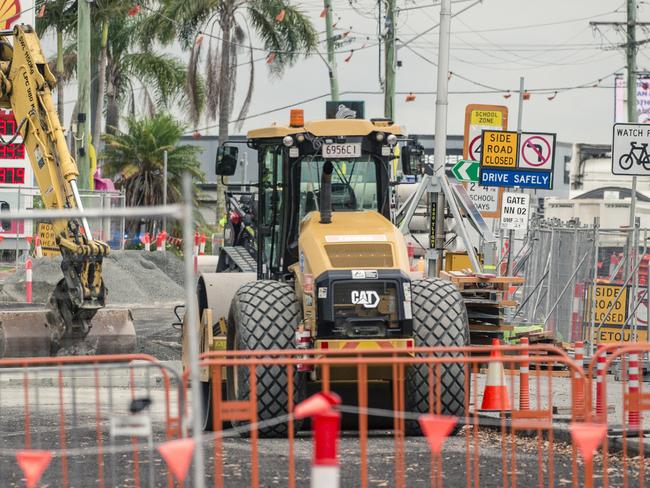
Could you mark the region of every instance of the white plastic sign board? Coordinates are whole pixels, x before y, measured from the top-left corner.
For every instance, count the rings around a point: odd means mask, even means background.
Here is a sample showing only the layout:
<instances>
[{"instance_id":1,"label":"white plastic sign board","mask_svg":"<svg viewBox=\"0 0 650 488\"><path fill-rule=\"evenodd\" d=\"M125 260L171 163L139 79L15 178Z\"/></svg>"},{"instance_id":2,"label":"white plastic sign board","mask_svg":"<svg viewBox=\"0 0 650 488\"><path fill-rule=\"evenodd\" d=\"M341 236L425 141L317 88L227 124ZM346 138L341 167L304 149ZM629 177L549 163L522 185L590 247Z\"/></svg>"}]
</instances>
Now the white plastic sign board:
<instances>
[{"instance_id":1,"label":"white plastic sign board","mask_svg":"<svg viewBox=\"0 0 650 488\"><path fill-rule=\"evenodd\" d=\"M612 173L616 175L646 176L650 176L650 125L644 124L619 123L614 125L613 131L612 154Z\"/></svg>"},{"instance_id":2,"label":"white plastic sign board","mask_svg":"<svg viewBox=\"0 0 650 488\"><path fill-rule=\"evenodd\" d=\"M466 184L466 190L475 207L479 210L484 218L498 218L500 215L500 197L504 190L497 187L487 187L481 186L477 183L471 182Z\"/></svg>"},{"instance_id":3,"label":"white plastic sign board","mask_svg":"<svg viewBox=\"0 0 650 488\"><path fill-rule=\"evenodd\" d=\"M140 413L142 414L138 414L123 416L115 416L111 417L110 430L111 437L149 437L152 433L151 419L149 415Z\"/></svg>"},{"instance_id":4,"label":"white plastic sign board","mask_svg":"<svg viewBox=\"0 0 650 488\"><path fill-rule=\"evenodd\" d=\"M529 194L505 192L503 195L500 228L506 230L527 230L528 226L530 197Z\"/></svg>"}]
</instances>

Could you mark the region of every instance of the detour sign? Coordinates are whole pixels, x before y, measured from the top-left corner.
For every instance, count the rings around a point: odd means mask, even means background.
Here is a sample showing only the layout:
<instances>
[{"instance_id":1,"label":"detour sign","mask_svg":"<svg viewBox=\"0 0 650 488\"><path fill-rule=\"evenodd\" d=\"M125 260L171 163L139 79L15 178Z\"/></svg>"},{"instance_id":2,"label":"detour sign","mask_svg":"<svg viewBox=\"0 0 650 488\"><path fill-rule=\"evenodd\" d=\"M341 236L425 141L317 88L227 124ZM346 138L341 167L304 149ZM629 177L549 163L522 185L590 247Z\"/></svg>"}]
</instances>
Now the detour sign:
<instances>
[{"instance_id":1,"label":"detour sign","mask_svg":"<svg viewBox=\"0 0 650 488\"><path fill-rule=\"evenodd\" d=\"M628 298L628 288L622 289L621 285L596 285L595 290L595 321L596 325L603 323L603 326L623 326L627 320ZM620 292L621 296L616 300ZM611 307L611 312L607 314Z\"/></svg>"},{"instance_id":2,"label":"detour sign","mask_svg":"<svg viewBox=\"0 0 650 488\"><path fill-rule=\"evenodd\" d=\"M637 332L632 331L633 324L629 323L623 328L628 316L628 299L629 287L622 287L622 285L611 285L601 284L595 286L594 295L595 300L594 305L595 319L594 342L599 343L630 342L646 341L648 336L646 328L648 326L637 320ZM598 327L602 322L602 327ZM611 307L611 312L608 313ZM589 296L591 299L591 292Z\"/></svg>"}]
</instances>

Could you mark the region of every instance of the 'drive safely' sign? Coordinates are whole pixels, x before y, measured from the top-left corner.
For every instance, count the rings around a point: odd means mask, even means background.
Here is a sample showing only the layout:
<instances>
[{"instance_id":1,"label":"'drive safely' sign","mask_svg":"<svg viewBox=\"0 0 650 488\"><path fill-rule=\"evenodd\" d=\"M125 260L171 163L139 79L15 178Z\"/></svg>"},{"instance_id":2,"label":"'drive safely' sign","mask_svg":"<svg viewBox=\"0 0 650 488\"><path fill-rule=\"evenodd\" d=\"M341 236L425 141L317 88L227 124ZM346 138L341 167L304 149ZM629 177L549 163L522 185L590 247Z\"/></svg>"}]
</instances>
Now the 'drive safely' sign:
<instances>
[{"instance_id":1,"label":"'drive safely' sign","mask_svg":"<svg viewBox=\"0 0 650 488\"><path fill-rule=\"evenodd\" d=\"M553 189L553 174L556 133L522 132L484 130L482 134L482 149L479 182L481 186L515 187L541 189Z\"/></svg>"}]
</instances>

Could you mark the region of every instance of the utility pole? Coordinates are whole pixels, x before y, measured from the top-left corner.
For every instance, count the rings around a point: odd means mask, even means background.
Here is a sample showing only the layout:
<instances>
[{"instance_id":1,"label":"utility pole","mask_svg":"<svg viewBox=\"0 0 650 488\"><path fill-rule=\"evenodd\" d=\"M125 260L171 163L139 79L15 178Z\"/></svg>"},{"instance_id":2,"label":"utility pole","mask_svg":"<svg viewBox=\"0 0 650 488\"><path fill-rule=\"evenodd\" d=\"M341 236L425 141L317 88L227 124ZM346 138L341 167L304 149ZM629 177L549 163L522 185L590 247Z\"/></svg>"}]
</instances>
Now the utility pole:
<instances>
[{"instance_id":1,"label":"utility pole","mask_svg":"<svg viewBox=\"0 0 650 488\"><path fill-rule=\"evenodd\" d=\"M394 113L395 91L396 63L396 51L395 47L396 35L395 8L396 0L386 0L386 15L384 39L385 47L384 106L384 116L389 119L394 120L395 112Z\"/></svg>"},{"instance_id":2,"label":"utility pole","mask_svg":"<svg viewBox=\"0 0 650 488\"><path fill-rule=\"evenodd\" d=\"M627 78L626 82L627 94L627 120L631 123L638 123L637 100L636 92L637 88L637 77L636 56L639 45L649 42L648 38L637 42L636 33L636 27L639 26L645 27L650 26L650 22L637 22L636 15L636 0L626 0L627 8L627 17L626 22L606 21L601 21L589 22L592 27L606 26L618 28L626 27L626 42L620 47L624 47L626 51L627 71ZM630 236L628 240L628 250L631 250L632 246L631 232L635 225L637 177L633 175L632 180L632 186L629 219ZM628 268L631 272L634 264L630 258Z\"/></svg>"},{"instance_id":3,"label":"utility pole","mask_svg":"<svg viewBox=\"0 0 650 488\"><path fill-rule=\"evenodd\" d=\"M77 131L76 137L77 141L77 154L76 160L79 171L78 185L80 189L90 189L90 170L89 143L91 135L91 126L90 122L91 114L91 53L90 16L91 2L87 0L78 1L77 58L78 96Z\"/></svg>"},{"instance_id":4,"label":"utility pole","mask_svg":"<svg viewBox=\"0 0 650 488\"><path fill-rule=\"evenodd\" d=\"M441 4L440 17L438 64L436 92L434 156L434 177L439 181L445 178L448 99L448 80L450 45L451 9L451 0L442 0ZM435 233L436 267L435 276L439 276L442 267L445 239L444 227L445 219L445 195L441 184L437 192L432 194L432 199L435 198ZM433 275L429 269L429 276Z\"/></svg>"},{"instance_id":5,"label":"utility pole","mask_svg":"<svg viewBox=\"0 0 650 488\"><path fill-rule=\"evenodd\" d=\"M331 0L324 0L326 31L328 67L330 84L331 100L334 101L339 101L339 90L337 74L337 70L333 32L333 15L331 5Z\"/></svg>"},{"instance_id":6,"label":"utility pole","mask_svg":"<svg viewBox=\"0 0 650 488\"><path fill-rule=\"evenodd\" d=\"M636 54L638 47L636 43L636 0L627 0L627 37L626 48L627 70L627 110L628 122L633 123L638 123L637 101L636 90L637 90L636 61ZM630 208L629 223L630 231L635 227L635 215L637 183L637 176L633 176ZM631 259L628 259L630 268L632 271L634 264Z\"/></svg>"},{"instance_id":7,"label":"utility pole","mask_svg":"<svg viewBox=\"0 0 650 488\"><path fill-rule=\"evenodd\" d=\"M520 77L520 82L518 106L518 113L517 126L518 138L521 139L523 115L523 100L525 81L524 77ZM506 276L512 276L512 268L513 262L512 257L514 254L514 230L510 229L508 233L508 250L507 259Z\"/></svg>"}]
</instances>

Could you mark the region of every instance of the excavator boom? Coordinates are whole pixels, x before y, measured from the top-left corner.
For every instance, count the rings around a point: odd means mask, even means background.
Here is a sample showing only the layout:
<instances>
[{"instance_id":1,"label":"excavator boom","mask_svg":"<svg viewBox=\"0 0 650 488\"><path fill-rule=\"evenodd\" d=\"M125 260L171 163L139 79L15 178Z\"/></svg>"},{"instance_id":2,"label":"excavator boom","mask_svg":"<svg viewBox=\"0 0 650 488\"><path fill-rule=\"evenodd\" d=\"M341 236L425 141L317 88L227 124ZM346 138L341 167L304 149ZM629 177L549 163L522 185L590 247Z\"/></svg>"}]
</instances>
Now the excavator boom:
<instances>
[{"instance_id":1,"label":"excavator boom","mask_svg":"<svg viewBox=\"0 0 650 488\"><path fill-rule=\"evenodd\" d=\"M52 92L56 82L42 51L39 40L32 27L20 24L9 31L0 31L0 107L12 109L18 125L18 130L29 158L45 206L52 209L83 208L77 184L79 174L77 166L69 151L59 119L53 103ZM106 243L93 239L89 226L85 218L78 218L53 220L57 244L61 250L63 278L57 285L50 299L47 324L52 338L52 352L56 353L68 346L84 340L90 331L93 319L97 312L105 306L106 291L102 277L103 258L109 253L109 247ZM0 140L0 145L12 142Z\"/></svg>"}]
</instances>

